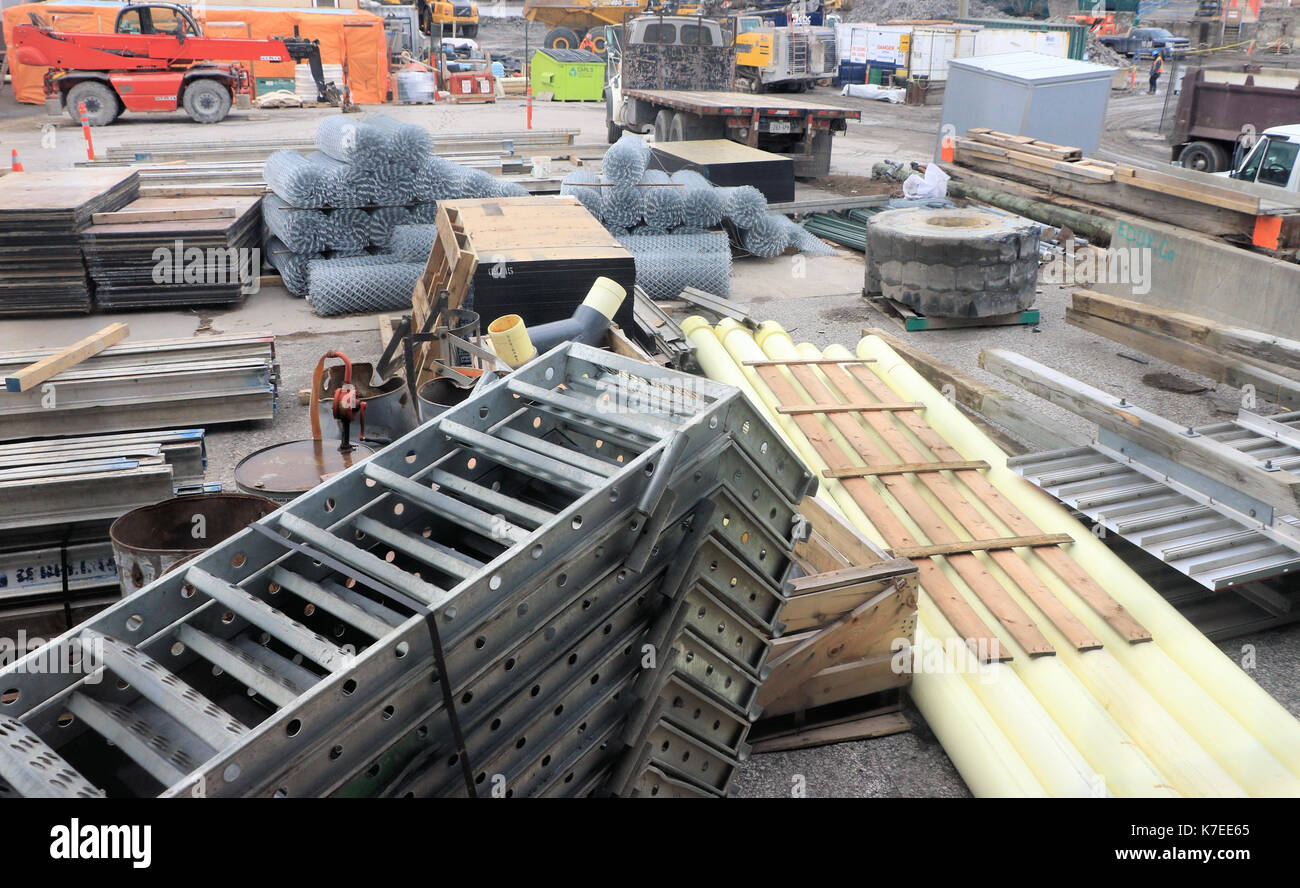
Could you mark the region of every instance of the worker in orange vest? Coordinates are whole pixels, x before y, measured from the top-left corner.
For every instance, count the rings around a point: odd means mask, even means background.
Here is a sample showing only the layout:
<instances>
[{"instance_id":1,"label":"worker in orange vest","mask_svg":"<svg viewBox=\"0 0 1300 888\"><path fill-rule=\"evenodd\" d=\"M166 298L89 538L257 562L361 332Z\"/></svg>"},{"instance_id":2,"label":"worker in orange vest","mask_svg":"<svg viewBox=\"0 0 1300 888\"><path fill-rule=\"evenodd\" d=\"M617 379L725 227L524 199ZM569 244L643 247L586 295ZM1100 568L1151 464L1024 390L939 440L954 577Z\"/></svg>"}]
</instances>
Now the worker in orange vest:
<instances>
[{"instance_id":1,"label":"worker in orange vest","mask_svg":"<svg viewBox=\"0 0 1300 888\"><path fill-rule=\"evenodd\" d=\"M1149 94L1155 95L1157 91L1158 81L1164 70L1163 49L1155 51L1149 72Z\"/></svg>"},{"instance_id":2,"label":"worker in orange vest","mask_svg":"<svg viewBox=\"0 0 1300 888\"><path fill-rule=\"evenodd\" d=\"M596 49L592 34L590 30L584 37L580 44L579 49L595 53Z\"/></svg>"}]
</instances>

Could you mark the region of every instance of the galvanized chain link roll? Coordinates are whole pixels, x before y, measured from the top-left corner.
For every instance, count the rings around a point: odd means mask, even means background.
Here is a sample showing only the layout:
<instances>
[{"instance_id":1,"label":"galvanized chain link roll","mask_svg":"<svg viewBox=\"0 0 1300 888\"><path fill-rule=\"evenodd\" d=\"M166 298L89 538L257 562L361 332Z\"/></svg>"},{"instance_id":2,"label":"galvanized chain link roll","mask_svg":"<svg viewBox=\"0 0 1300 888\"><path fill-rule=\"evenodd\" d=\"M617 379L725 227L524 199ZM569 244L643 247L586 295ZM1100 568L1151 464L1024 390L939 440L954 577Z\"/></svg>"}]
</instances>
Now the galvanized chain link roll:
<instances>
[{"instance_id":1,"label":"galvanized chain link roll","mask_svg":"<svg viewBox=\"0 0 1300 888\"><path fill-rule=\"evenodd\" d=\"M620 241L634 256L637 283L652 299L670 299L676 297L688 285L722 297L730 297L731 253L728 237L720 232L699 235L664 235L650 236L634 234L620 237Z\"/></svg>"},{"instance_id":2,"label":"galvanized chain link roll","mask_svg":"<svg viewBox=\"0 0 1300 888\"><path fill-rule=\"evenodd\" d=\"M323 316L360 312L397 310L409 307L413 289L425 266L423 262L393 263L390 256L361 256L352 258L314 260L308 263L308 298L316 314Z\"/></svg>"},{"instance_id":3,"label":"galvanized chain link roll","mask_svg":"<svg viewBox=\"0 0 1300 888\"><path fill-rule=\"evenodd\" d=\"M600 177L588 169L578 167L566 175L561 183L560 194L569 195L577 198L597 219L601 219L603 215L604 198L603 193L606 189L599 187L601 183Z\"/></svg>"},{"instance_id":4,"label":"galvanized chain link roll","mask_svg":"<svg viewBox=\"0 0 1300 888\"><path fill-rule=\"evenodd\" d=\"M704 229L712 228L720 224L725 214L725 205L724 194L700 174L692 170L679 170L671 175L670 180L683 186L682 203L682 223L687 226Z\"/></svg>"},{"instance_id":5,"label":"galvanized chain link roll","mask_svg":"<svg viewBox=\"0 0 1300 888\"><path fill-rule=\"evenodd\" d=\"M629 229L640 223L643 217L643 189L635 185L604 187L604 198L602 222L609 226Z\"/></svg>"},{"instance_id":6,"label":"galvanized chain link roll","mask_svg":"<svg viewBox=\"0 0 1300 888\"><path fill-rule=\"evenodd\" d=\"M767 202L762 192L753 186L747 185L721 189L725 203L725 214L737 227L747 229L755 227L767 212Z\"/></svg>"},{"instance_id":7,"label":"galvanized chain link roll","mask_svg":"<svg viewBox=\"0 0 1300 888\"><path fill-rule=\"evenodd\" d=\"M648 167L652 157L651 148L644 139L625 131L620 139L606 151L602 165L602 178L608 183L620 186L632 186L638 184Z\"/></svg>"},{"instance_id":8,"label":"galvanized chain link roll","mask_svg":"<svg viewBox=\"0 0 1300 888\"><path fill-rule=\"evenodd\" d=\"M432 224L401 224L393 228L388 243L387 251L397 262L425 262L428 258L437 235L437 226Z\"/></svg>"}]
</instances>

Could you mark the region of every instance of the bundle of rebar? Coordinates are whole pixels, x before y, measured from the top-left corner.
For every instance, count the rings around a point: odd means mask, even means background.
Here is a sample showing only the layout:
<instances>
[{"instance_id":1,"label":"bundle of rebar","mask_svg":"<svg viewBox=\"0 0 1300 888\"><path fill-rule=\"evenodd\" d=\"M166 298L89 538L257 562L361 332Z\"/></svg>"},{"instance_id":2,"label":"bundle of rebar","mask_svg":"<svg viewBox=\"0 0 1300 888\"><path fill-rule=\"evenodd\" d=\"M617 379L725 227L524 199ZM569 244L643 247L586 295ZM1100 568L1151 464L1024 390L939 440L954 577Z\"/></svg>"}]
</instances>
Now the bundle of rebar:
<instances>
[{"instance_id":1,"label":"bundle of rebar","mask_svg":"<svg viewBox=\"0 0 1300 888\"><path fill-rule=\"evenodd\" d=\"M0 723L0 795L88 797L113 793L132 796L447 796L724 795L745 759L772 636L779 635L794 545L805 523L796 508L817 480L739 390L570 342L484 387L416 431L136 592L0 672L8 706ZM86 669L38 670L32 662L74 648Z\"/></svg>"}]
</instances>

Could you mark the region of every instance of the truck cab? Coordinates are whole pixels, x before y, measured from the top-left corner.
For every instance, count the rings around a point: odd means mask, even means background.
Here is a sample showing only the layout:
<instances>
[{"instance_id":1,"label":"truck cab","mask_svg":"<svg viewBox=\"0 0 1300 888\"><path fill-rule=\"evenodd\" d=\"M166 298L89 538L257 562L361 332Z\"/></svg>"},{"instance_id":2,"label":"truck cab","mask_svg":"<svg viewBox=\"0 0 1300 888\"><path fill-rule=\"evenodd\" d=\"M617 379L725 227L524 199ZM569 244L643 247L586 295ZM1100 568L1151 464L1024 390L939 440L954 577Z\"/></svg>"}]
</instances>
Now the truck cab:
<instances>
[{"instance_id":1,"label":"truck cab","mask_svg":"<svg viewBox=\"0 0 1300 888\"><path fill-rule=\"evenodd\" d=\"M1240 181L1253 182L1282 188L1295 192L1300 192L1300 164L1296 161L1300 153L1300 124L1269 128L1263 133L1253 147L1247 151L1236 169L1222 174Z\"/></svg>"}]
</instances>

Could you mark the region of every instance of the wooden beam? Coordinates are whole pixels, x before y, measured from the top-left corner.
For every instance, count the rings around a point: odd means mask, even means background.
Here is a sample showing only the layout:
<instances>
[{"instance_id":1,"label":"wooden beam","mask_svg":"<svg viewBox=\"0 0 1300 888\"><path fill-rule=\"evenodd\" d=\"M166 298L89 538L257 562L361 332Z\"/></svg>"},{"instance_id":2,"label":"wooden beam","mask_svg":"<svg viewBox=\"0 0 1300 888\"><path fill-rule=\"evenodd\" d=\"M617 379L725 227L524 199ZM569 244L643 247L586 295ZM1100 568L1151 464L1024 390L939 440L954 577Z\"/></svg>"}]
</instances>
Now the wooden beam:
<instances>
[{"instance_id":1,"label":"wooden beam","mask_svg":"<svg viewBox=\"0 0 1300 888\"><path fill-rule=\"evenodd\" d=\"M888 712L844 722L794 731L758 740L752 745L751 753L769 753L808 748L850 741L871 739L909 731L910 725L904 716L897 712Z\"/></svg>"},{"instance_id":2,"label":"wooden beam","mask_svg":"<svg viewBox=\"0 0 1300 888\"><path fill-rule=\"evenodd\" d=\"M1236 362L1205 347L1144 328L1134 327L1067 307L1066 320L1070 324L1189 370L1238 388L1247 385L1253 386L1258 396L1274 402L1288 409L1300 409L1300 382L1251 364Z\"/></svg>"},{"instance_id":3,"label":"wooden beam","mask_svg":"<svg viewBox=\"0 0 1300 888\"><path fill-rule=\"evenodd\" d=\"M1072 306L1074 310L1174 337L1180 341L1194 343L1245 362L1263 366L1276 365L1300 371L1300 341L1275 336L1270 334L1224 324L1213 320L1086 290L1074 291Z\"/></svg>"},{"instance_id":4,"label":"wooden beam","mask_svg":"<svg viewBox=\"0 0 1300 888\"><path fill-rule=\"evenodd\" d=\"M236 217L236 207L209 207L203 208L152 209L128 209L92 214L92 223L96 225L122 223L225 219Z\"/></svg>"},{"instance_id":5,"label":"wooden beam","mask_svg":"<svg viewBox=\"0 0 1300 888\"><path fill-rule=\"evenodd\" d=\"M1300 515L1300 477L1286 471L1266 472L1249 456L1208 436L1186 437L1185 428L1151 412L1124 402L1118 397L1054 370L1016 353L999 349L983 349L979 361L981 367L1157 454L1277 509L1280 515Z\"/></svg>"},{"instance_id":6,"label":"wooden beam","mask_svg":"<svg viewBox=\"0 0 1300 888\"><path fill-rule=\"evenodd\" d=\"M947 461L904 463L845 469L828 469L823 471L823 476L829 478L866 477L893 474L919 473L971 469L981 470L990 468L989 464L982 460L963 460L959 461Z\"/></svg>"},{"instance_id":7,"label":"wooden beam","mask_svg":"<svg viewBox=\"0 0 1300 888\"><path fill-rule=\"evenodd\" d=\"M902 357L924 378L941 393L974 415L1012 433L1019 441L1011 441L1000 429L983 424L985 432L995 439L1002 449L1016 455L1033 450L1054 450L1077 446L1086 442L1065 435L1039 421L1032 412L1009 395L972 377L889 332L878 328L865 328L861 334L879 337ZM1030 448L1024 447L1020 441L1028 442Z\"/></svg>"},{"instance_id":8,"label":"wooden beam","mask_svg":"<svg viewBox=\"0 0 1300 888\"><path fill-rule=\"evenodd\" d=\"M4 389L9 392L24 392L87 359L125 338L129 332L128 324L114 323L71 345L4 378Z\"/></svg>"},{"instance_id":9,"label":"wooden beam","mask_svg":"<svg viewBox=\"0 0 1300 888\"><path fill-rule=\"evenodd\" d=\"M1073 538L1066 534L1037 534L1025 536L966 541L920 546L895 548L895 553L898 557L911 558L920 558L941 555L963 554L978 551L1002 550L1026 547L1039 547L1060 545L1073 542Z\"/></svg>"},{"instance_id":10,"label":"wooden beam","mask_svg":"<svg viewBox=\"0 0 1300 888\"><path fill-rule=\"evenodd\" d=\"M784 406L778 407L778 412L784 415L856 413L922 410L926 406L921 402L899 402L895 403L875 402L864 402L852 404L842 404L830 403L794 406Z\"/></svg>"}]
</instances>

